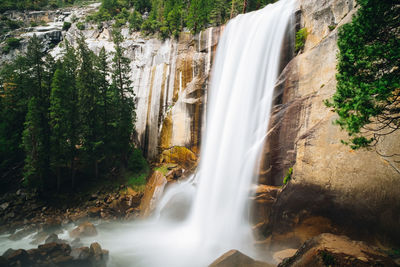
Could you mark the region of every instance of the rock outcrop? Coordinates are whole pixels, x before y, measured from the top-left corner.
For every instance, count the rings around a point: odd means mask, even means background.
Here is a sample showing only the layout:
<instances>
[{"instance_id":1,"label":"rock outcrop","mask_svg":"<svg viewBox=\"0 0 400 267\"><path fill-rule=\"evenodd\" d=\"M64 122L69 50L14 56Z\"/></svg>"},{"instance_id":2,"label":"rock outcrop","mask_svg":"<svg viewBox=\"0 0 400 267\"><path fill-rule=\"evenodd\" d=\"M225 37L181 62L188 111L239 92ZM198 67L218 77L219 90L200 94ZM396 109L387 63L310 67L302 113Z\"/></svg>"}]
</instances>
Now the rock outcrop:
<instances>
[{"instance_id":1,"label":"rock outcrop","mask_svg":"<svg viewBox=\"0 0 400 267\"><path fill-rule=\"evenodd\" d=\"M280 263L277 267L298 267L321 266L339 266L343 267L348 266L358 267L377 266L384 266L388 267L393 266L397 266L391 259L377 249L358 241L353 241L345 236L338 236L330 234L322 234L311 239L304 243L294 256L287 258Z\"/></svg>"},{"instance_id":2,"label":"rock outcrop","mask_svg":"<svg viewBox=\"0 0 400 267\"><path fill-rule=\"evenodd\" d=\"M92 237L97 235L97 231L95 227L92 223L88 222L84 222L77 227L72 230L69 234L71 238Z\"/></svg>"},{"instance_id":3,"label":"rock outcrop","mask_svg":"<svg viewBox=\"0 0 400 267\"><path fill-rule=\"evenodd\" d=\"M304 50L291 60L280 75L276 88L280 101L274 108L261 174L261 182L272 185L281 185L284 175L289 168L293 167L293 177L288 186L284 187L273 207L268 232L281 243L283 235L292 236L291 241L299 245L308 238L323 231L344 231L353 237L384 236L398 244L399 234L400 189L396 185L400 177L400 166L396 158L384 156L400 151L399 133L392 134L380 142L377 147L378 153L374 150L360 150L354 151L341 143L341 139L347 139L347 134L332 123L338 116L324 105L323 101L330 98L336 91L336 76L338 27L350 21L357 9L355 0L330 0L326 1L302 0L299 3L299 22L301 28L306 28L309 34L306 40ZM297 227L317 230L311 232L307 230L302 234L296 231Z\"/></svg>"},{"instance_id":4,"label":"rock outcrop","mask_svg":"<svg viewBox=\"0 0 400 267\"><path fill-rule=\"evenodd\" d=\"M272 267L273 265L255 260L248 256L236 250L230 250L221 256L212 263L209 267Z\"/></svg>"},{"instance_id":5,"label":"rock outcrop","mask_svg":"<svg viewBox=\"0 0 400 267\"><path fill-rule=\"evenodd\" d=\"M167 184L167 180L163 173L160 173L162 172L156 170L152 175L147 183L144 195L140 205L140 216L145 217L151 214L151 213L154 209L157 202L161 196L164 190L165 185Z\"/></svg>"},{"instance_id":6,"label":"rock outcrop","mask_svg":"<svg viewBox=\"0 0 400 267\"><path fill-rule=\"evenodd\" d=\"M154 38L143 37L140 33L136 32L131 33L127 27L122 28L121 32L125 39L122 45L127 49L127 55L131 60L133 86L136 97L136 120L135 124L138 142L148 159L154 160L165 150L175 146L182 146L192 150L195 154L199 153L201 134L203 127L203 120L206 101L206 92L216 45L219 39L221 28L210 28L194 36L187 32L182 32L177 40L173 39L168 39L164 41ZM100 29L97 25L90 25L83 31L78 30L74 24L64 37L71 43L75 43L81 32L85 37L90 49L98 53L103 46L108 52L113 51L111 32L112 27L104 23ZM56 55L59 51L59 47L52 53Z\"/></svg>"}]
</instances>

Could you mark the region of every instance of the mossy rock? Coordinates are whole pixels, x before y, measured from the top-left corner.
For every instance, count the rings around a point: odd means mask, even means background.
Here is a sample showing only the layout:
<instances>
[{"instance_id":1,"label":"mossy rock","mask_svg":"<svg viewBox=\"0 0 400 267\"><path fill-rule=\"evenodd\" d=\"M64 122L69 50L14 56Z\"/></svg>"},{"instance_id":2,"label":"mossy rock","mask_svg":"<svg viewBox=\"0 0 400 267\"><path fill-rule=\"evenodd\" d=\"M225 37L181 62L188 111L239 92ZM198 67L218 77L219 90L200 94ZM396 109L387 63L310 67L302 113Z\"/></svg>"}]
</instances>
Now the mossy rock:
<instances>
[{"instance_id":1,"label":"mossy rock","mask_svg":"<svg viewBox=\"0 0 400 267\"><path fill-rule=\"evenodd\" d=\"M178 164L185 168L186 169L190 169L194 168L197 164L197 156L189 149L185 147L181 146L175 146L173 147L163 151L160 157L160 163L173 163Z\"/></svg>"}]
</instances>

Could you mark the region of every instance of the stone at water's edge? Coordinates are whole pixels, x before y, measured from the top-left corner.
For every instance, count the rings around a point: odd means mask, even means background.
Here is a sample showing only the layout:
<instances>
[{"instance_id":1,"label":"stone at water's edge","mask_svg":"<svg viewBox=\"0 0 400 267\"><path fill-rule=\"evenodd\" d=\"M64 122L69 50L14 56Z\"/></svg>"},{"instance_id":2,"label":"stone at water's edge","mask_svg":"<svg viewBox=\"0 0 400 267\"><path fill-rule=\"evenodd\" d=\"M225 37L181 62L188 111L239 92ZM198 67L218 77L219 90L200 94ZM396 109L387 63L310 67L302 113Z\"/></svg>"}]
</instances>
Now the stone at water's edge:
<instances>
[{"instance_id":1,"label":"stone at water's edge","mask_svg":"<svg viewBox=\"0 0 400 267\"><path fill-rule=\"evenodd\" d=\"M95 227L92 223L88 222L84 222L70 232L69 234L71 238L75 238L88 237L95 236L97 235L97 231Z\"/></svg>"},{"instance_id":2,"label":"stone at water's edge","mask_svg":"<svg viewBox=\"0 0 400 267\"><path fill-rule=\"evenodd\" d=\"M109 253L107 250L102 249L98 243L91 244L90 248L84 247L73 249L67 244L48 243L50 244L39 245L37 249L23 250L24 249L14 250L10 249L4 253L2 257L0 257L0 266L4 267L9 266L32 267L45 267L49 266L56 267L106 267L108 259Z\"/></svg>"},{"instance_id":3,"label":"stone at water's edge","mask_svg":"<svg viewBox=\"0 0 400 267\"><path fill-rule=\"evenodd\" d=\"M142 199L140 206L140 215L143 217L147 217L154 209L158 199L160 198L166 184L167 184L167 180L165 176L159 171L154 171L154 172L147 183L146 186L145 192Z\"/></svg>"},{"instance_id":4,"label":"stone at water's edge","mask_svg":"<svg viewBox=\"0 0 400 267\"><path fill-rule=\"evenodd\" d=\"M302 267L325 266L339 266L344 267L348 266L357 267L380 266L391 267L397 266L393 261L384 254L380 252L375 248L368 246L362 242L350 240L347 236L339 236L325 233L311 239L304 243L294 256L286 259L277 266L280 267Z\"/></svg>"},{"instance_id":5,"label":"stone at water's edge","mask_svg":"<svg viewBox=\"0 0 400 267\"><path fill-rule=\"evenodd\" d=\"M274 266L267 263L257 261L251 258L237 250L230 250L224 254L212 263L209 267L272 267Z\"/></svg>"}]
</instances>

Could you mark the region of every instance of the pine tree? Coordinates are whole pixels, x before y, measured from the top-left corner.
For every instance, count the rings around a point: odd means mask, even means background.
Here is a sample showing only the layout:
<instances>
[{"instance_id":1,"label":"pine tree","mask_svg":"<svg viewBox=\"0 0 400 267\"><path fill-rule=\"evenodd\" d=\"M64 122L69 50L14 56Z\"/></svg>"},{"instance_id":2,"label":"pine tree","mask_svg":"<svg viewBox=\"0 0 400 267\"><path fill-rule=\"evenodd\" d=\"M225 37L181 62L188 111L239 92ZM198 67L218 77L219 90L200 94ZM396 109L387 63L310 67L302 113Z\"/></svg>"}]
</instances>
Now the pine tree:
<instances>
[{"instance_id":1,"label":"pine tree","mask_svg":"<svg viewBox=\"0 0 400 267\"><path fill-rule=\"evenodd\" d=\"M76 167L77 146L80 144L80 133L81 131L79 117L79 104L78 99L77 76L77 69L79 64L78 60L78 56L76 50L65 40L65 53L62 59L63 68L68 78L68 83L69 92L68 99L69 103L68 107L69 111L68 116L69 125L68 140L69 147L68 149L70 174L71 178L71 187L74 188L75 181Z\"/></svg>"},{"instance_id":2,"label":"pine tree","mask_svg":"<svg viewBox=\"0 0 400 267\"><path fill-rule=\"evenodd\" d=\"M41 44L38 38L34 35L29 42L26 56L28 71L26 79L31 85L31 96L29 100L28 109L25 122L25 129L23 133L23 145L26 153L25 168L25 179L28 184L32 184L39 185L43 191L46 180L50 175L49 171L50 161L50 138L49 115L49 77L51 77L52 69L46 69L45 63L43 59L45 54L41 49ZM50 61L47 67L51 65L51 59L48 55L47 61Z\"/></svg>"},{"instance_id":3,"label":"pine tree","mask_svg":"<svg viewBox=\"0 0 400 267\"><path fill-rule=\"evenodd\" d=\"M30 84L26 82L27 80L27 66L25 57L19 56L14 62L3 66L0 73L0 164L1 182L6 182L13 177L12 176L18 173L23 164L25 156L24 150L21 146L22 134L27 111L27 104L28 96L30 93Z\"/></svg>"},{"instance_id":4,"label":"pine tree","mask_svg":"<svg viewBox=\"0 0 400 267\"><path fill-rule=\"evenodd\" d=\"M115 122L115 132L118 137L114 140L118 140L116 146L120 150L123 162L126 164L129 150L129 146L132 133L135 116L134 109L134 94L131 80L130 79L130 72L129 59L124 56L125 49L122 45L123 38L120 32L115 30L113 33L114 48L115 48L114 56L112 60L112 89L116 98L116 108L118 116Z\"/></svg>"},{"instance_id":5,"label":"pine tree","mask_svg":"<svg viewBox=\"0 0 400 267\"><path fill-rule=\"evenodd\" d=\"M102 144L98 148L98 155L103 159L107 158L112 152L110 142L112 142L109 129L113 112L112 107L112 99L109 80L109 72L110 72L107 60L107 54L104 46L100 51L95 61L96 81L96 85L99 91L98 107L99 125L97 132L99 139L102 140Z\"/></svg>"},{"instance_id":6,"label":"pine tree","mask_svg":"<svg viewBox=\"0 0 400 267\"><path fill-rule=\"evenodd\" d=\"M79 94L79 101L80 119L82 139L82 148L83 152L82 154L83 160L87 163L91 163L94 169L94 174L97 179L98 177L98 157L96 151L103 142L97 137L98 121L98 107L97 105L99 97L99 91L96 85L96 81L95 79L96 75L94 67L94 55L85 42L84 38L82 35L78 40L78 52L80 63L77 76L77 86Z\"/></svg>"}]
</instances>

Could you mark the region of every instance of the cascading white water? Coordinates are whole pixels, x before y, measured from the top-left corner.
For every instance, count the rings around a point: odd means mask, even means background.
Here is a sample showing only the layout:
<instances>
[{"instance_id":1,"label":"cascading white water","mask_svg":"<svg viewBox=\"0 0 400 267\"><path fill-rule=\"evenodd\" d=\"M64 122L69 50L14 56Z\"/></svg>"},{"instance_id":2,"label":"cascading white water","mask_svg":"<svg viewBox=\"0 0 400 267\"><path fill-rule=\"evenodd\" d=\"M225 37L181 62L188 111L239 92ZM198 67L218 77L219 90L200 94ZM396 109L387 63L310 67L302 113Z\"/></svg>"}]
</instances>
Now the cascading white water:
<instances>
[{"instance_id":1,"label":"cascading white water","mask_svg":"<svg viewBox=\"0 0 400 267\"><path fill-rule=\"evenodd\" d=\"M228 23L218 46L216 59L213 69L207 112L206 132L202 144L201 160L197 176L172 187L165 194L152 218L134 225L119 226L118 230L102 231L100 241L103 246L110 249L114 265L149 267L205 267L219 256L230 249L238 249L249 255L254 255L253 240L248 215L248 203L250 188L255 181L259 156L267 130L271 107L274 86L278 75L280 54L285 32L293 12L294 0L282 0L258 11L238 16Z\"/></svg>"},{"instance_id":2,"label":"cascading white water","mask_svg":"<svg viewBox=\"0 0 400 267\"><path fill-rule=\"evenodd\" d=\"M231 249L238 249L249 255L254 256L253 240L247 212L250 187L255 182L258 160L268 126L274 86L278 75L280 52L286 29L291 17L295 0L282 0L258 11L238 16L227 25L219 44L215 63L213 67L212 80L209 95L206 132L202 144L201 161L197 175L180 184L170 187L159 204L153 217L145 221L121 225L99 225L100 234L95 240L82 240L87 242L99 241L102 246L110 250L112 266L156 267L205 267L222 254Z\"/></svg>"}]
</instances>

